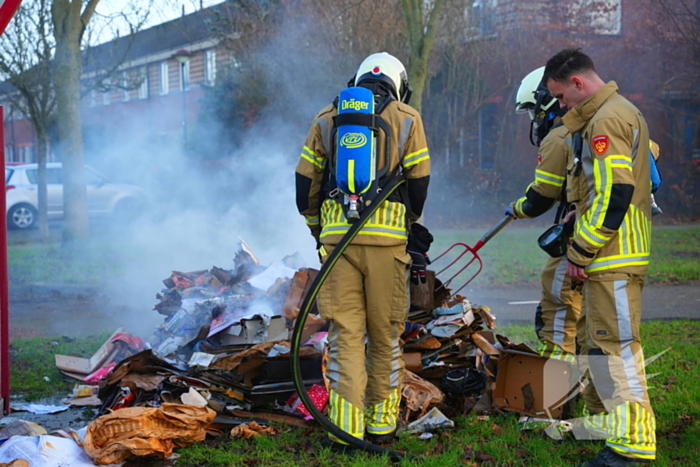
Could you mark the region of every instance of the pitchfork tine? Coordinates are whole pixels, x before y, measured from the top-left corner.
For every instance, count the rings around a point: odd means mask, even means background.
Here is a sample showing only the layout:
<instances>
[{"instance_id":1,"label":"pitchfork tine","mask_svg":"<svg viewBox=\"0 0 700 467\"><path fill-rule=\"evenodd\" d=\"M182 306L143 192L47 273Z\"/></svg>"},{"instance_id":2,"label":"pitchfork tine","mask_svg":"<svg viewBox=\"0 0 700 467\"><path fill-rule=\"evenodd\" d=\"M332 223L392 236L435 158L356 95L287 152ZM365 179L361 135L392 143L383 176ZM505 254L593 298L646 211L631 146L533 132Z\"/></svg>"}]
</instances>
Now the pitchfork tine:
<instances>
[{"instance_id":1,"label":"pitchfork tine","mask_svg":"<svg viewBox=\"0 0 700 467\"><path fill-rule=\"evenodd\" d=\"M453 296L467 285L480 273L483 268L483 262L478 254L478 252L486 243L509 223L514 218L508 214L482 236L472 248L464 243L455 243L433 260L433 264L442 258L456 247L464 247L463 251L445 267L435 274L438 276L453 266L468 252L472 253L473 257L454 274L444 281L440 288L447 287L451 282L471 265L474 261L478 261L479 267L477 271L459 288L452 292Z\"/></svg>"}]
</instances>

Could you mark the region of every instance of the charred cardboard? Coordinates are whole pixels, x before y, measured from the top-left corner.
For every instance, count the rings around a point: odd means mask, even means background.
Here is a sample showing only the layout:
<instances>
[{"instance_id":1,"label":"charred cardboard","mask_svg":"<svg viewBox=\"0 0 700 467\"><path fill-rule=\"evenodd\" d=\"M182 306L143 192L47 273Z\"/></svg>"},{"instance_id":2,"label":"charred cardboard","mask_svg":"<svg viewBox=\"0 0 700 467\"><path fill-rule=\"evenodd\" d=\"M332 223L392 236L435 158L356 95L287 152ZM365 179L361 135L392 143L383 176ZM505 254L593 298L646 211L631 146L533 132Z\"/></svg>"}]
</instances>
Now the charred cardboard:
<instances>
[{"instance_id":1,"label":"charred cardboard","mask_svg":"<svg viewBox=\"0 0 700 467\"><path fill-rule=\"evenodd\" d=\"M500 355L500 351L494 347L487 337L482 335L482 333L478 332L471 335L472 342L481 350L487 355L492 355L496 356Z\"/></svg>"},{"instance_id":2,"label":"charred cardboard","mask_svg":"<svg viewBox=\"0 0 700 467\"><path fill-rule=\"evenodd\" d=\"M319 271L311 268L302 268L295 273L292 279L283 304L281 312L283 316L290 320L294 320L297 316L300 310L302 303Z\"/></svg>"},{"instance_id":3,"label":"charred cardboard","mask_svg":"<svg viewBox=\"0 0 700 467\"><path fill-rule=\"evenodd\" d=\"M503 350L499 359L495 390L493 392L493 402L495 406L505 410L516 411L524 415L537 416L545 416L549 418L560 418L564 403L570 391L570 377L573 371L571 363L528 353L510 350Z\"/></svg>"},{"instance_id":4,"label":"charred cardboard","mask_svg":"<svg viewBox=\"0 0 700 467\"><path fill-rule=\"evenodd\" d=\"M240 324L230 326L221 333L219 337L222 345L227 345L250 344L264 342L271 342L288 339L288 333L285 318L282 316L275 316L270 319L269 325L266 330L263 318L256 318L245 320L241 320Z\"/></svg>"},{"instance_id":5,"label":"charred cardboard","mask_svg":"<svg viewBox=\"0 0 700 467\"><path fill-rule=\"evenodd\" d=\"M301 342L307 342L313 335L322 330L327 328L328 322L319 316L313 314L309 314L304 324L304 327L302 331Z\"/></svg>"},{"instance_id":6,"label":"charred cardboard","mask_svg":"<svg viewBox=\"0 0 700 467\"><path fill-rule=\"evenodd\" d=\"M414 373L420 373L423 369L422 361L422 357L421 353L417 352L404 352L403 355L403 359L405 363L405 369Z\"/></svg>"},{"instance_id":7,"label":"charred cardboard","mask_svg":"<svg viewBox=\"0 0 700 467\"><path fill-rule=\"evenodd\" d=\"M123 332L123 328L119 327L95 353L91 358L87 358L61 355L55 355L55 363L57 368L63 372L86 376L103 366L106 363L110 363L119 351L115 346L113 342L114 337Z\"/></svg>"}]
</instances>

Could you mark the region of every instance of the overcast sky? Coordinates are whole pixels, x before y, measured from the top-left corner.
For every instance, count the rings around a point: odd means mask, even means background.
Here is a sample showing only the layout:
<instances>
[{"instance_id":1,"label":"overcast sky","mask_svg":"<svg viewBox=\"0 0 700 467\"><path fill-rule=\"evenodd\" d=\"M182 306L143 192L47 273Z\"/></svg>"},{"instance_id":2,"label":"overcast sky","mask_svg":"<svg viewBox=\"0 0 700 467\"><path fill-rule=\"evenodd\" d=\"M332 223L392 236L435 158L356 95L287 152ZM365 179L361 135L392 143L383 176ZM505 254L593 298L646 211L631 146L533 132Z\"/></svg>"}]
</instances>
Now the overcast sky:
<instances>
[{"instance_id":1,"label":"overcast sky","mask_svg":"<svg viewBox=\"0 0 700 467\"><path fill-rule=\"evenodd\" d=\"M97 8L98 18L103 23L109 23L110 27L101 28L98 34L98 40L94 43L101 43L113 39L117 27L122 35L128 32L128 27L126 23L123 19L119 18L120 13L126 14L131 11L134 6L141 8L145 8L148 4L148 0L101 0ZM151 7L144 28L156 25L178 17L182 14L183 4L185 10L185 14L189 14L199 9L201 4L206 7L222 2L222 0L151 0Z\"/></svg>"}]
</instances>

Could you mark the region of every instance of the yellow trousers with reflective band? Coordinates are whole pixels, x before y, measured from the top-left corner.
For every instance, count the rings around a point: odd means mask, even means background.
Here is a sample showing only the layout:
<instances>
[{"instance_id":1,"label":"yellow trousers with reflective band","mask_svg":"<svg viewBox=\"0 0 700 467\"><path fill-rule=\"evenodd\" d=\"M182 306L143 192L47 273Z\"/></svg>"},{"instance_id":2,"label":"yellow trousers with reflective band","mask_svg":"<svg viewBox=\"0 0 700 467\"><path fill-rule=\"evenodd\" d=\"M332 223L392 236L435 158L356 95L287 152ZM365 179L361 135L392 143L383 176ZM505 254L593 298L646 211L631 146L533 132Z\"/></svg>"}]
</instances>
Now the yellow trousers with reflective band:
<instances>
[{"instance_id":1,"label":"yellow trousers with reflective band","mask_svg":"<svg viewBox=\"0 0 700 467\"><path fill-rule=\"evenodd\" d=\"M536 330L540 341L539 352L542 356L574 362L576 350L576 326L581 306L581 294L572 290L570 277L566 273L566 267L567 261L565 257L555 258L549 257L541 276L542 290L542 295L536 318Z\"/></svg>"},{"instance_id":2,"label":"yellow trousers with reflective band","mask_svg":"<svg viewBox=\"0 0 700 467\"><path fill-rule=\"evenodd\" d=\"M408 306L408 271L410 259L405 246L382 246L350 245L340 258L321 288L318 298L319 311L324 319L330 320L328 339L329 349L325 375L329 388L329 418L339 427L353 436L362 438L365 431L375 434L389 433L396 429L402 382L404 375L404 364L399 345L399 338L404 329ZM333 247L325 246L327 254Z\"/></svg>"},{"instance_id":3,"label":"yellow trousers with reflective band","mask_svg":"<svg viewBox=\"0 0 700 467\"><path fill-rule=\"evenodd\" d=\"M588 374L592 381L584 392L584 400L589 411L594 416L590 423L592 429L605 429L607 433L607 445L621 455L635 459L654 460L656 455L655 416L648 397L644 361L639 332L642 308L641 297L644 280L642 276L620 273L602 273L589 276L583 287L583 304L579 322L581 333L578 338L581 349L580 364L582 372Z\"/></svg>"}]
</instances>

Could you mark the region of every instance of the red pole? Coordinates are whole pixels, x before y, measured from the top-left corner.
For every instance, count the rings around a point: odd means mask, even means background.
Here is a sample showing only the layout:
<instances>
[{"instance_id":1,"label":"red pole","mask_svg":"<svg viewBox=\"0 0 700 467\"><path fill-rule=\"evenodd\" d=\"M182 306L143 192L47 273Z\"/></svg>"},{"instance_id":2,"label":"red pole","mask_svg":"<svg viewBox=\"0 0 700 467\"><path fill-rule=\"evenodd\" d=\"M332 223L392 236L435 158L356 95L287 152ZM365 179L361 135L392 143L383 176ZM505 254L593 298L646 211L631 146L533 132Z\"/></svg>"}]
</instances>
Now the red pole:
<instances>
[{"instance_id":1,"label":"red pole","mask_svg":"<svg viewBox=\"0 0 700 467\"><path fill-rule=\"evenodd\" d=\"M21 3L22 0L5 0L0 2L0 35L4 31Z\"/></svg>"},{"instance_id":2,"label":"red pole","mask_svg":"<svg viewBox=\"0 0 700 467\"><path fill-rule=\"evenodd\" d=\"M0 402L2 406L3 414L8 414L10 407L10 383L9 376L10 372L9 359L9 278L8 271L7 238L6 192L4 188L0 197L0 242ZM22 0L0 0L0 35L2 34L17 10ZM0 167L5 186L5 154L3 109L0 105Z\"/></svg>"},{"instance_id":3,"label":"red pole","mask_svg":"<svg viewBox=\"0 0 700 467\"><path fill-rule=\"evenodd\" d=\"M5 157L4 124L0 124L0 167L4 183L3 188L0 192L0 234L0 398L2 401L3 413L8 415L10 407L10 373L9 350L9 275L8 266L7 233L6 198ZM0 122L4 122L2 105L0 107Z\"/></svg>"}]
</instances>

